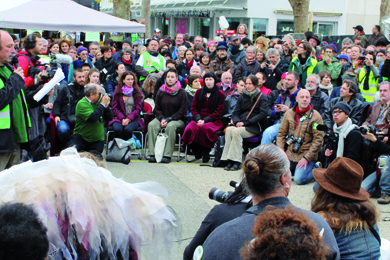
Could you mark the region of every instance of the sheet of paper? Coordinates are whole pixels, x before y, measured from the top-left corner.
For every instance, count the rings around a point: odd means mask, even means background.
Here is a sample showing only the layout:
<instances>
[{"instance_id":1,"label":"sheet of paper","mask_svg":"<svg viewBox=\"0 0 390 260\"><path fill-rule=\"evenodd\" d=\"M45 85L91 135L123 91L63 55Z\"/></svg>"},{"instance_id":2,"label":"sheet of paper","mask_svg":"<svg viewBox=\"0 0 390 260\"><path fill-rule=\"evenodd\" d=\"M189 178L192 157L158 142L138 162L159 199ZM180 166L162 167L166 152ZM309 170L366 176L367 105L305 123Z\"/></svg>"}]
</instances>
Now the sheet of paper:
<instances>
[{"instance_id":1,"label":"sheet of paper","mask_svg":"<svg viewBox=\"0 0 390 260\"><path fill-rule=\"evenodd\" d=\"M45 84L43 88L34 95L34 100L38 102L52 90L59 82L65 78L65 76L61 68L58 68L54 76L49 82Z\"/></svg>"}]
</instances>

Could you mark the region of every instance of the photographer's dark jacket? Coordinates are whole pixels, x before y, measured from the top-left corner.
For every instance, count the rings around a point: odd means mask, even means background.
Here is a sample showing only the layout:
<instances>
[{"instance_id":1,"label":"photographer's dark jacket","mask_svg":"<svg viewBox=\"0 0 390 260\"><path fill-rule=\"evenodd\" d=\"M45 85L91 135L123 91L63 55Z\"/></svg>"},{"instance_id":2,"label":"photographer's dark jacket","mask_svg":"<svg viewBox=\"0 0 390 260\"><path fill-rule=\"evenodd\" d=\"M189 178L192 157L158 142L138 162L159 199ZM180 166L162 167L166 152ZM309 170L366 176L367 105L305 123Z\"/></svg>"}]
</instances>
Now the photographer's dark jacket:
<instances>
[{"instance_id":1,"label":"photographer's dark jacket","mask_svg":"<svg viewBox=\"0 0 390 260\"><path fill-rule=\"evenodd\" d=\"M309 162L314 161L318 159L318 154L323 144L323 132L322 132L312 128L315 123L320 124L324 123L323 122L321 115L315 110L311 107L303 116L307 116L306 120L301 120L295 128L296 112L297 102L293 108L287 111L284 116L277 136L277 146L284 150L290 160L294 162L298 162L303 157ZM295 138L299 138L303 139L303 143L300 148L298 153L294 153L293 151L294 144L290 145L285 148L286 142L286 136L293 134ZM309 121L310 115L313 111L310 122Z\"/></svg>"},{"instance_id":2,"label":"photographer's dark jacket","mask_svg":"<svg viewBox=\"0 0 390 260\"><path fill-rule=\"evenodd\" d=\"M362 121L363 114L365 107L364 103L363 103L359 100L356 98L352 98L349 103L349 105L351 108L351 112L349 116L349 118L351 118L353 124L357 125L361 125ZM324 124L330 129L332 129L334 123L333 118L333 108L335 104L342 101L342 97L337 97L332 99L327 110L324 115Z\"/></svg>"},{"instance_id":3,"label":"photographer's dark jacket","mask_svg":"<svg viewBox=\"0 0 390 260\"><path fill-rule=\"evenodd\" d=\"M246 130L259 136L261 132L260 122L267 118L268 105L267 96L260 93L251 99L252 98L248 95L244 93L240 95L240 96L234 110L232 119L235 126L238 122L243 122ZM247 117L259 96L262 95L259 100L252 112L248 120L246 120Z\"/></svg>"},{"instance_id":4,"label":"photographer's dark jacket","mask_svg":"<svg viewBox=\"0 0 390 260\"><path fill-rule=\"evenodd\" d=\"M68 86L61 89L53 105L53 117L59 116L61 120L68 121L67 116L68 118L68 109L70 109L69 115L75 115L76 106L79 100L81 100L84 96L84 86L81 86L74 82L73 82L68 85ZM70 107L68 108L69 99L68 98L68 90L69 88L70 98Z\"/></svg>"},{"instance_id":5,"label":"photographer's dark jacket","mask_svg":"<svg viewBox=\"0 0 390 260\"><path fill-rule=\"evenodd\" d=\"M23 70L25 78L24 77L25 86L28 87L34 85L34 78L30 76L31 70L31 69L34 65L38 63L40 57L36 56L34 56L29 52L23 49L23 50L19 52L16 56L18 59L19 68L20 66ZM39 65L38 69L44 69L44 67L40 66Z\"/></svg>"}]
</instances>

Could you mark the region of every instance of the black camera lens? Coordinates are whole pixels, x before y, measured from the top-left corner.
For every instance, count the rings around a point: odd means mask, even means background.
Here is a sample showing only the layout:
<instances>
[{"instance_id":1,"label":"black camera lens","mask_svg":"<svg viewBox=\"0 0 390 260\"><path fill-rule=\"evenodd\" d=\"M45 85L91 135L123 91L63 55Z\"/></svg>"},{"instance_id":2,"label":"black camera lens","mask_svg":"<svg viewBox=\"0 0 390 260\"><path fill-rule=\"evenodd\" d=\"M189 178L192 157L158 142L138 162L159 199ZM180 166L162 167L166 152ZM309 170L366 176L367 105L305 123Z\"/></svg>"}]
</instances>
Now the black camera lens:
<instances>
[{"instance_id":1,"label":"black camera lens","mask_svg":"<svg viewBox=\"0 0 390 260\"><path fill-rule=\"evenodd\" d=\"M229 193L223 191L214 187L214 188L211 189L209 193L209 198L213 200L215 200L221 203L224 203L229 196Z\"/></svg>"},{"instance_id":2,"label":"black camera lens","mask_svg":"<svg viewBox=\"0 0 390 260\"><path fill-rule=\"evenodd\" d=\"M359 128L360 132L363 134L367 134L368 130L368 128L366 127L363 127Z\"/></svg>"}]
</instances>

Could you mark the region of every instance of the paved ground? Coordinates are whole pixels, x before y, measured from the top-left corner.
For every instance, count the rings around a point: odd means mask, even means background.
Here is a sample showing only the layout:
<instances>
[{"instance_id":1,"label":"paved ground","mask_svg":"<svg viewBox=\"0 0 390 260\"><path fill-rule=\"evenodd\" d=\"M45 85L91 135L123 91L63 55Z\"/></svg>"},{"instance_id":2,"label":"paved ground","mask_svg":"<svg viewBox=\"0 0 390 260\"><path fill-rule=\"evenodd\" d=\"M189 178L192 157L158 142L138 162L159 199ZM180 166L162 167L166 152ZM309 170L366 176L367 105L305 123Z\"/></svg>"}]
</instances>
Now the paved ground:
<instances>
[{"instance_id":1,"label":"paved ground","mask_svg":"<svg viewBox=\"0 0 390 260\"><path fill-rule=\"evenodd\" d=\"M182 259L182 254L184 249L191 240L203 219L212 207L218 203L209 199L208 194L212 187L217 187L225 191L233 190L229 185L230 180L240 181L241 177L241 172L229 172L225 171L221 168L215 168L204 166L194 163L188 163L150 164L146 161L142 161L135 159L128 165L124 165L120 163L107 163L109 170L116 176L132 183L150 180L157 181L166 187L169 192L169 196L165 198L166 203L175 210L180 219L182 228L181 238L177 241L173 259ZM310 203L313 196L312 188L312 184L300 186L293 184L289 198L296 206L310 210ZM373 202L381 213L381 220L379 224L381 236L390 240L390 222L383 221L384 218L390 218L390 205L379 205L374 198Z\"/></svg>"}]
</instances>

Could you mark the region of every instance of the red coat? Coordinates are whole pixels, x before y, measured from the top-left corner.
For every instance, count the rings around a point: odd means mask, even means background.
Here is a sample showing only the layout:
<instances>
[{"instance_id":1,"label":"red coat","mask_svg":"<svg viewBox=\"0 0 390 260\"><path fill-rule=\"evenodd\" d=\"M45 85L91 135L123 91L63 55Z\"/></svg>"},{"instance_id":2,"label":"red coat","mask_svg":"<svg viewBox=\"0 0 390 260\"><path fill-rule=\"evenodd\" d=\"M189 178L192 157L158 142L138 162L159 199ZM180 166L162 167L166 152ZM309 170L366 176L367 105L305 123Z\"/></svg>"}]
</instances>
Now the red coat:
<instances>
[{"instance_id":1,"label":"red coat","mask_svg":"<svg viewBox=\"0 0 390 260\"><path fill-rule=\"evenodd\" d=\"M221 119L224 107L225 97L224 93L219 89L218 96L218 106L212 114L211 109L213 97L213 93L209 98L205 97L203 105L200 112L197 109L197 105L199 101L200 95L202 88L201 88L196 91L191 108L191 112L193 116L194 121L191 121L187 126L185 130L182 138L186 143L191 144L195 142L199 143L202 147L213 148L215 143L218 139L217 131L221 129L223 126ZM197 125L197 121L201 119L206 122L200 127Z\"/></svg>"},{"instance_id":2,"label":"red coat","mask_svg":"<svg viewBox=\"0 0 390 260\"><path fill-rule=\"evenodd\" d=\"M28 87L34 85L34 79L29 75L29 68L30 68L34 65L32 61L31 62L30 54L24 49L18 53L18 58L19 68L20 66L23 70L24 74L25 79L24 77L25 85ZM36 68L38 68L43 70L45 68L42 66L40 66ZM28 56L29 58L25 57Z\"/></svg>"}]
</instances>

